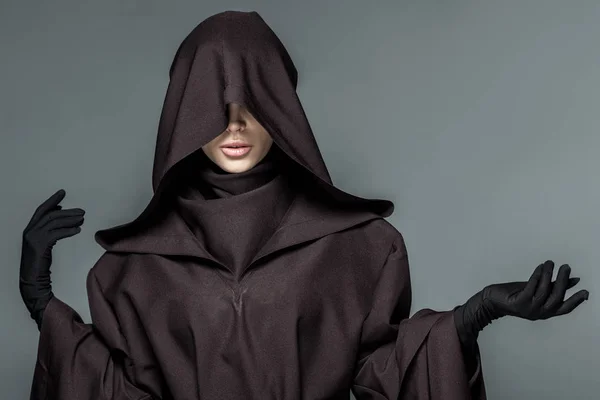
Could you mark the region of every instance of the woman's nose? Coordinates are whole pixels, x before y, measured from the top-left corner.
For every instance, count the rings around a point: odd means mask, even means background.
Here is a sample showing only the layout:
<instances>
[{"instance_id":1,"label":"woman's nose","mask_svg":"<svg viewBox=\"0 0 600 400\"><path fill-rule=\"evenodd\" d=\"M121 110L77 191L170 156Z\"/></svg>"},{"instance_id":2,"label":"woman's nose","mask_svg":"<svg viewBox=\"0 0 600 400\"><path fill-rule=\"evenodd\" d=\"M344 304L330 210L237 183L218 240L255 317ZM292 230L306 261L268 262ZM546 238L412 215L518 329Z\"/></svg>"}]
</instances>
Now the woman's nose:
<instances>
[{"instance_id":1,"label":"woman's nose","mask_svg":"<svg viewBox=\"0 0 600 400\"><path fill-rule=\"evenodd\" d=\"M245 129L245 125L243 121L241 120L233 120L230 118L227 130L231 132L239 132L244 130Z\"/></svg>"},{"instance_id":2,"label":"woman's nose","mask_svg":"<svg viewBox=\"0 0 600 400\"><path fill-rule=\"evenodd\" d=\"M240 131L245 128L245 122L242 116L241 109L240 105L233 103L228 103L228 119L229 121L227 129L232 132Z\"/></svg>"}]
</instances>

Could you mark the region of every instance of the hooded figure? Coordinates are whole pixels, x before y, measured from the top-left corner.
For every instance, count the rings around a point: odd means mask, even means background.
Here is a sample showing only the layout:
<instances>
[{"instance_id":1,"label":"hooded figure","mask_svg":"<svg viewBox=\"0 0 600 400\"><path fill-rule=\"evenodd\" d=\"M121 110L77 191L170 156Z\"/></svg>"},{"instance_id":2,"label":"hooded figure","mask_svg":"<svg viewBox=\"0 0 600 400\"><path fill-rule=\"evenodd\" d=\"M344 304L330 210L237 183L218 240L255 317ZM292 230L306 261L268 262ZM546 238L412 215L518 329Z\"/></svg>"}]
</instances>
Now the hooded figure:
<instances>
[{"instance_id":1,"label":"hooded figure","mask_svg":"<svg viewBox=\"0 0 600 400\"><path fill-rule=\"evenodd\" d=\"M95 240L106 250L86 276L92 323L87 325L70 306L53 296L44 312L32 389L32 399L109 400L349 399L351 390L357 399L432 399L441 400L486 399L478 349L464 356L451 311L422 310L410 317L411 289L407 251L401 234L386 219L395 208L390 201L357 197L334 186L296 93L297 72L284 46L257 12L228 11L211 16L198 25L181 43L170 69L170 80L159 124L152 175L153 196L141 214L132 222L96 232ZM262 161L246 173L231 174L218 170L200 149L228 128L227 107L231 104L243 105L273 138L272 148Z\"/></svg>"}]
</instances>

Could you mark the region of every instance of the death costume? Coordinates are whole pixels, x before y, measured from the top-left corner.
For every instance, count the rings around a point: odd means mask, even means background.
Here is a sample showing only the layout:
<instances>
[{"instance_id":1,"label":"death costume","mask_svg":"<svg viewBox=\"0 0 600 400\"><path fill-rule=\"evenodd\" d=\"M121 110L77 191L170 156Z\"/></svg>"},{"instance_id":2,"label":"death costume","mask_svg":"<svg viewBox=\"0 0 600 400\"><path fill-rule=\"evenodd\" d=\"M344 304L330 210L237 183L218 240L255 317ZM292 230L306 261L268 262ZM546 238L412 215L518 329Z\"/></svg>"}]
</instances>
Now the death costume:
<instances>
[{"instance_id":1,"label":"death costume","mask_svg":"<svg viewBox=\"0 0 600 400\"><path fill-rule=\"evenodd\" d=\"M334 186L296 93L297 71L282 43L257 12L226 11L205 19L186 37L176 52L159 124L152 175L153 196L141 214L131 222L96 232L94 240L106 250L86 275L92 323L84 323L76 311L53 295L44 310L32 388L32 399L87 400L227 400L232 399L277 400L349 399L350 391L359 399L429 399L442 400L486 399L478 348L467 356L461 348L452 310L440 312L424 308L410 317L411 287L407 250L401 233L386 220L395 207L389 200L359 198ZM251 170L238 174L227 174L204 157L200 148L227 128L226 105L232 102L244 105L274 139L270 153Z\"/></svg>"}]
</instances>

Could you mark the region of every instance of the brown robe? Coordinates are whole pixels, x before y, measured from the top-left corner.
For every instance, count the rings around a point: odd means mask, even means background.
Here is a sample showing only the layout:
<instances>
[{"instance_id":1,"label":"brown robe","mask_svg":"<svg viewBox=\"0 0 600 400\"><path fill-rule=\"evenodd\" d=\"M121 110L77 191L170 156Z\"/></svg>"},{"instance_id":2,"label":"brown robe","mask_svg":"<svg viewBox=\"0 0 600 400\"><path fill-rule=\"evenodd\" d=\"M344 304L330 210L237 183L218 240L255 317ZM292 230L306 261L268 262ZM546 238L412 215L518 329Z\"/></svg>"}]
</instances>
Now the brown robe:
<instances>
[{"instance_id":1,"label":"brown robe","mask_svg":"<svg viewBox=\"0 0 600 400\"><path fill-rule=\"evenodd\" d=\"M87 285L92 323L84 323L72 308L54 296L43 317L32 388L32 399L89 400L140 400L144 399L211 400L246 399L255 400L348 399L351 390L357 399L480 400L486 398L478 348L473 375L468 373L454 324L452 311L421 310L410 317L411 289L407 251L401 233L386 220L395 206L387 200L361 198L334 187L296 92L297 72L285 48L257 12L226 11L207 18L186 37L175 55L158 131L152 178L154 193L144 211L132 222L96 232L95 240L106 250L88 272ZM291 161L293 181L298 190L270 236L238 270L215 257L173 204L177 178L184 175L187 157L227 128L226 106L230 101L245 105Z\"/></svg>"}]
</instances>

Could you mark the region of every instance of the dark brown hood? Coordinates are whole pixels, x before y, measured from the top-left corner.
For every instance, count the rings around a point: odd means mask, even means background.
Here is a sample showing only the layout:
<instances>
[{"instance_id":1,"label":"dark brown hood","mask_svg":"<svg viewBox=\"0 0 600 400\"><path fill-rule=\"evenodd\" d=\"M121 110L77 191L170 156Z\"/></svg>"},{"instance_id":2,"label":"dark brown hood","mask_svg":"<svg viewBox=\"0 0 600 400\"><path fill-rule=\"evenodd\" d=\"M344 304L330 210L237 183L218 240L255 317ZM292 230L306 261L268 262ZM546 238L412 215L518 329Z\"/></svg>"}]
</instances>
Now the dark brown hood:
<instances>
[{"instance_id":1,"label":"dark brown hood","mask_svg":"<svg viewBox=\"0 0 600 400\"><path fill-rule=\"evenodd\" d=\"M305 178L306 189L294 202L282 224L255 259L277 250L354 226L376 218L383 218L392 214L395 205L389 200L360 198L334 186L296 92L298 74L289 54L275 34L257 12L226 11L205 19L186 37L177 50L169 72L170 79L159 123L152 176L153 196L141 214L134 221L95 232L95 240L108 251L133 252L211 257L183 224L169 211L168 190L182 165L182 161L225 130L228 125L226 106L230 101L244 105L273 138L274 142L291 160Z\"/></svg>"}]
</instances>

